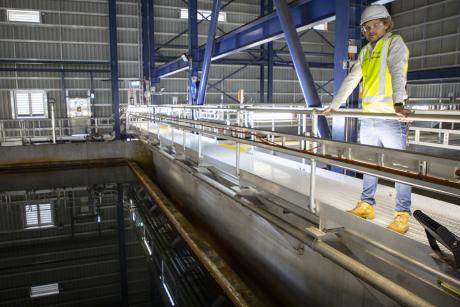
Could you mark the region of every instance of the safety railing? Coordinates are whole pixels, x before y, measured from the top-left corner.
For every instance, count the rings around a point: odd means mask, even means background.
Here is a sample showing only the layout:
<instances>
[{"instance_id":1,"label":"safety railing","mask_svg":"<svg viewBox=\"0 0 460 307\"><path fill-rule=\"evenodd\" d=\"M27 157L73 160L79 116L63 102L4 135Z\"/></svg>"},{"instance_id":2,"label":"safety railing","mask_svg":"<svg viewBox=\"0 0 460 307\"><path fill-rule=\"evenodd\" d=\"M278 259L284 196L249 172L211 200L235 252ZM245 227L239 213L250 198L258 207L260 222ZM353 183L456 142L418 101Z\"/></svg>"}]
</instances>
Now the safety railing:
<instances>
[{"instance_id":1,"label":"safety railing","mask_svg":"<svg viewBox=\"0 0 460 307\"><path fill-rule=\"evenodd\" d=\"M59 140L72 139L76 137L72 137L77 134L72 126L71 119L67 118L59 118L54 120L54 126L52 119L22 119L0 120L0 142L2 143L12 141L22 141L26 140L31 142L53 140L53 137ZM111 117L89 118L86 135L91 135L92 130L96 133L100 132L109 133L113 130L113 120Z\"/></svg>"},{"instance_id":2,"label":"safety railing","mask_svg":"<svg viewBox=\"0 0 460 307\"><path fill-rule=\"evenodd\" d=\"M421 127L410 127L409 130L414 132L413 139L409 140L410 144L420 145L434 147L447 149L460 150L460 130L450 129L435 128Z\"/></svg>"},{"instance_id":3,"label":"safety railing","mask_svg":"<svg viewBox=\"0 0 460 307\"><path fill-rule=\"evenodd\" d=\"M297 134L304 134L311 129L311 121L306 119L310 117L312 109L297 105L269 105L265 104L243 105L230 104L226 105L193 106L189 105L155 105L149 106L152 114L158 114L172 116L180 118L210 121L245 127L270 129L271 131L275 131L280 128L297 128ZM460 111L454 111L418 110L409 117L414 121L430 121L435 123L441 128L445 128L445 123L451 126L449 131L441 130L427 130L417 127L410 127L408 134L408 143L432 147L436 147L460 150L460 137L457 137L460 125L457 125L457 130L455 130L455 125L460 117ZM349 122L357 118L371 118L394 119L398 117L390 114L364 113L359 109L344 109L334 115L336 117L344 117ZM427 141L420 138L421 133L428 134L428 132L437 132L440 137L444 137L437 140ZM345 124L345 134L349 134L348 130L353 125Z\"/></svg>"},{"instance_id":4,"label":"safety railing","mask_svg":"<svg viewBox=\"0 0 460 307\"><path fill-rule=\"evenodd\" d=\"M199 159L203 156L202 136L211 136L216 139L225 139L235 142L236 146L235 157L236 176L240 174L240 144L247 144L252 146L282 153L310 161L310 210L315 213L316 209L314 192L316 163L318 162L372 175L394 181L453 196L460 197L460 161L411 152L329 140L317 138L316 123L321 111L313 109L298 109L292 111L301 115L302 119L302 132L297 135L253 128L240 119L245 115L238 116L237 125L226 122L222 123L157 113L149 115L140 115L133 113L128 114L129 128L137 131L137 133L147 135L153 132L161 142L161 125L167 125L172 128L163 137L169 138L174 148L178 129L182 135L182 150L186 152L186 134L190 132L197 136L198 146L197 150ZM436 121L460 123L460 116L436 112L424 113L411 115L411 120L424 121ZM397 116L389 114L376 114L351 111L334 113L338 117L397 119ZM237 109L236 112L273 112L272 108L261 108L248 107L244 110ZM307 133L307 116L311 128ZM277 109L287 111L286 107ZM229 110L235 111L232 106Z\"/></svg>"}]
</instances>

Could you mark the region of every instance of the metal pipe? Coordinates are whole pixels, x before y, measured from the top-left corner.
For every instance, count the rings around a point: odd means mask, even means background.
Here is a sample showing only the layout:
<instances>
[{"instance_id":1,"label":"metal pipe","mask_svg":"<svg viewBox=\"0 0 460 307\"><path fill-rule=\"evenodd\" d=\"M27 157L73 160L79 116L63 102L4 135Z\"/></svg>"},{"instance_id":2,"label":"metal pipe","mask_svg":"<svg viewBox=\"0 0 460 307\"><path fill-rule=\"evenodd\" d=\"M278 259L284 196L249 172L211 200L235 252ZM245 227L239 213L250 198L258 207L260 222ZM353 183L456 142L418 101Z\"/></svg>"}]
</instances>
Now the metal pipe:
<instances>
[{"instance_id":1,"label":"metal pipe","mask_svg":"<svg viewBox=\"0 0 460 307\"><path fill-rule=\"evenodd\" d=\"M295 28L287 3L283 0L274 0L280 22L281 27L283 30L291 55L295 68L296 73L299 80L303 95L305 100L310 107L321 107L321 102L315 87L312 75L311 75L308 64L303 53L302 47ZM320 138L331 138L331 134L325 117L321 117L318 122L319 126L318 129Z\"/></svg>"},{"instance_id":2,"label":"metal pipe","mask_svg":"<svg viewBox=\"0 0 460 307\"><path fill-rule=\"evenodd\" d=\"M162 192L137 164L128 160L128 165L130 169L143 186L152 199L160 208L188 246L206 268L233 303L237 306L253 306L261 303L256 301L257 299L238 276L215 251L207 242L203 240L198 241L195 239L201 237L194 229L194 228L166 197Z\"/></svg>"},{"instance_id":3,"label":"metal pipe","mask_svg":"<svg viewBox=\"0 0 460 307\"><path fill-rule=\"evenodd\" d=\"M67 64L72 65L107 65L111 63L109 61L91 60L85 60L87 61L79 60L56 60L34 59L23 59L18 58L14 59L0 59L0 63L4 63L25 64L59 64L63 65Z\"/></svg>"},{"instance_id":4,"label":"metal pipe","mask_svg":"<svg viewBox=\"0 0 460 307\"><path fill-rule=\"evenodd\" d=\"M353 275L404 306L412 306L416 307L421 306L432 307L433 305L420 297L380 274L347 255L336 249L320 239L316 237L313 233L320 230L315 229L312 231L305 232L295 227L287 222L267 211L260 208L244 198L238 200L246 207L268 221L274 226L289 234L331 261L335 263L340 267L351 273Z\"/></svg>"},{"instance_id":5,"label":"metal pipe","mask_svg":"<svg viewBox=\"0 0 460 307\"><path fill-rule=\"evenodd\" d=\"M54 68L34 68L12 67L0 67L0 71L13 72L80 72L84 73L95 72L105 73L110 72L110 70L98 69L76 69Z\"/></svg>"},{"instance_id":6,"label":"metal pipe","mask_svg":"<svg viewBox=\"0 0 460 307\"><path fill-rule=\"evenodd\" d=\"M55 122L55 115L54 102L53 102L51 104L50 102L51 116L52 132L52 138L53 144L56 144L56 139Z\"/></svg>"},{"instance_id":7,"label":"metal pipe","mask_svg":"<svg viewBox=\"0 0 460 307\"><path fill-rule=\"evenodd\" d=\"M62 104L65 105L67 104L67 93L65 81L65 72L63 71L61 71L61 90L62 100ZM60 136L62 137L62 133Z\"/></svg>"},{"instance_id":8,"label":"metal pipe","mask_svg":"<svg viewBox=\"0 0 460 307\"><path fill-rule=\"evenodd\" d=\"M208 37L204 55L203 59L202 74L198 95L197 102L198 105L203 105L205 100L206 90L211 62L211 59L214 47L215 40L215 35L217 27L219 13L221 4L221 0L213 0L213 4L211 14L211 19L208 30Z\"/></svg>"},{"instance_id":9,"label":"metal pipe","mask_svg":"<svg viewBox=\"0 0 460 307\"><path fill-rule=\"evenodd\" d=\"M256 133L269 134L273 134L277 136L284 136L289 137L304 138L300 134L300 126L298 128L298 135L294 135L290 134L275 132L270 132L266 130L246 128L241 126L237 124L240 129L239 134L243 132L249 133L253 132ZM228 128L227 125L211 122L196 120L189 120L181 119L183 120L177 121L178 125L176 126L182 126L179 124L199 124L205 126L219 128ZM457 122L460 120L459 116L442 115L438 115L437 118L440 119L436 121L449 122ZM175 118L170 116L162 115L155 115L160 120L166 121L171 120L175 120ZM420 120L427 121L433 121L430 113L420 117ZM143 119L152 119L144 116L133 115L134 116ZM322 140L321 142L328 143L336 143L333 141ZM395 116L394 117L388 116L388 118L400 118ZM419 117L414 117L418 122ZM306 113L311 115L311 112ZM361 117L367 117L366 115ZM158 121L155 118L154 121ZM297 116L300 118L300 115ZM299 126L300 122L299 120Z\"/></svg>"},{"instance_id":10,"label":"metal pipe","mask_svg":"<svg viewBox=\"0 0 460 307\"><path fill-rule=\"evenodd\" d=\"M339 251L321 240L315 240L311 245L312 249L318 252L322 255L346 270L358 278L364 281L374 288L378 290L399 303L403 306L412 306L416 307L427 306L434 306L434 305L406 289L380 274L365 266L359 262Z\"/></svg>"},{"instance_id":11,"label":"metal pipe","mask_svg":"<svg viewBox=\"0 0 460 307\"><path fill-rule=\"evenodd\" d=\"M289 112L295 114L310 114L314 109L318 111L322 110L322 108L312 108L297 104L293 105L277 104L273 104L269 106L265 104L250 104L246 105L232 104L223 104L199 106L181 105L164 104L160 105L153 105L153 109L160 108L167 108L176 109L174 108L185 109L218 110L230 112L236 109L244 109L250 111L256 111L262 113L271 113L275 111L284 112ZM365 113L360 109L352 108L354 109L342 109L331 116L348 116L345 114L357 114L355 117L382 116L388 116L388 118L398 119L401 118L393 114L369 113ZM434 115L438 116L449 115L460 115L460 111L456 110L417 110L411 115L411 119L418 115ZM436 100L440 98L432 98Z\"/></svg>"}]
</instances>

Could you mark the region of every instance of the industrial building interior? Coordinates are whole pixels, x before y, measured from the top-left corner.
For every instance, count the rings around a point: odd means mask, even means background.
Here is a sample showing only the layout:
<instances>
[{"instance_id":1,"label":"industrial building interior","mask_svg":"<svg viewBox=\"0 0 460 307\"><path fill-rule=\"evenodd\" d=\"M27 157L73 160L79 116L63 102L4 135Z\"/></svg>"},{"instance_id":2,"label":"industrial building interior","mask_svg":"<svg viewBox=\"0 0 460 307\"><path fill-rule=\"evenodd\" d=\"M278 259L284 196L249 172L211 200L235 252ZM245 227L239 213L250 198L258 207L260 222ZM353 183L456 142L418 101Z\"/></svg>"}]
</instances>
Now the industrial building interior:
<instances>
[{"instance_id":1,"label":"industrial building interior","mask_svg":"<svg viewBox=\"0 0 460 307\"><path fill-rule=\"evenodd\" d=\"M451 0L103 0L0 0L0 306L460 306L460 0ZM330 116L324 116L347 76L352 74L361 50L367 43L362 19L370 5L384 7L394 23L393 33L401 36L409 51L405 105L409 115L402 119L395 113L363 112L363 85L358 86L343 105ZM395 122L408 128L405 150L365 145L359 131L367 120ZM386 228L395 215L396 186L412 186L409 229L404 235ZM379 177L374 219L364 219L349 213L360 199L365 179Z\"/></svg>"}]
</instances>

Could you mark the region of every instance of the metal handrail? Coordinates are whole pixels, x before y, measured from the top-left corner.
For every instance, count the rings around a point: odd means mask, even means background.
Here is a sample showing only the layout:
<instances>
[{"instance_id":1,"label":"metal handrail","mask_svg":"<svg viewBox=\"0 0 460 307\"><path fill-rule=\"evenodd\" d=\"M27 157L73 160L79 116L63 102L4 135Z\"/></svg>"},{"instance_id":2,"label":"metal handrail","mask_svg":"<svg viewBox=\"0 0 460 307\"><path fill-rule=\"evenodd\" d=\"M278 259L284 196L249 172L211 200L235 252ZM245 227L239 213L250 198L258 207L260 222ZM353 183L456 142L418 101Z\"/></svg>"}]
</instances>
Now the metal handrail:
<instances>
[{"instance_id":1,"label":"metal handrail","mask_svg":"<svg viewBox=\"0 0 460 307\"><path fill-rule=\"evenodd\" d=\"M0 120L0 141L4 142L8 140L26 139L33 138L53 138L53 131L54 131L59 138L72 135L72 127L70 122L71 118L55 118L54 122L55 124L53 129L53 120L48 118L32 119L12 119ZM100 117L98 118L90 118L90 125L87 127L91 129L94 128L99 129L104 128L113 129L113 121L112 117Z\"/></svg>"},{"instance_id":2,"label":"metal handrail","mask_svg":"<svg viewBox=\"0 0 460 307\"><path fill-rule=\"evenodd\" d=\"M175 118L162 115L155 115L151 117L140 117L148 121L157 122L158 136L160 132L159 123L164 123L183 131L185 138L185 131L192 131L200 135L204 134L233 141L287 154L293 156L316 161L345 168L351 170L369 174L390 180L408 184L436 192L460 197L460 184L459 180L460 164L459 160L446 159L432 156L385 148L377 148L370 146L329 140L298 135L294 135L244 127L232 126L209 122ZM283 144L279 144L269 140L273 140L273 136L298 139L303 146L299 149L294 149ZM312 146L312 149L307 149L307 144ZM199 156L201 156L201 151L199 146ZM139 117L131 114L130 117ZM201 143L201 136L198 141ZM245 137L249 135L250 139Z\"/></svg>"},{"instance_id":3,"label":"metal handrail","mask_svg":"<svg viewBox=\"0 0 460 307\"><path fill-rule=\"evenodd\" d=\"M275 105L267 106L266 104L244 105L206 105L202 106L192 105L151 105L156 114L155 110L164 108L188 110L213 110L239 112L250 111L260 113L287 112L295 114L303 114L310 115L315 112L319 114L325 108L311 108L300 106L286 105ZM460 123L460 111L423 111L417 110L407 118L414 121L424 121L447 122ZM360 109L341 109L330 115L333 117L371 118L392 119L400 119L400 117L395 114L372 113L364 112Z\"/></svg>"}]
</instances>

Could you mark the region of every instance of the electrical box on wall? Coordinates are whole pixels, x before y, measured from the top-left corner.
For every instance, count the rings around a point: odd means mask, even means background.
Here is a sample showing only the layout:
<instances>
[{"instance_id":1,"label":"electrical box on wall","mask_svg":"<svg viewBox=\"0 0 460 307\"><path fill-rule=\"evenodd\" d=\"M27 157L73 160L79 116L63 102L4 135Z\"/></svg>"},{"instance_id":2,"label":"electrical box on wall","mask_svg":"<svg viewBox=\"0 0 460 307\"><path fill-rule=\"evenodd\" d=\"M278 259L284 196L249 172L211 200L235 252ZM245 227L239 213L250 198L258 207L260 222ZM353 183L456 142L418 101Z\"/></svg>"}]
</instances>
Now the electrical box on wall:
<instances>
[{"instance_id":1,"label":"electrical box on wall","mask_svg":"<svg viewBox=\"0 0 460 307\"><path fill-rule=\"evenodd\" d=\"M143 101L141 83L139 80L129 81L129 85L127 93L128 96L127 100L129 105L138 105L142 103Z\"/></svg>"},{"instance_id":2,"label":"electrical box on wall","mask_svg":"<svg viewBox=\"0 0 460 307\"><path fill-rule=\"evenodd\" d=\"M67 105L68 117L71 118L91 117L90 106L90 98L88 97L74 97L72 98L68 97L67 100Z\"/></svg>"},{"instance_id":3,"label":"electrical box on wall","mask_svg":"<svg viewBox=\"0 0 460 307\"><path fill-rule=\"evenodd\" d=\"M67 113L71 130L70 134L73 136L85 136L89 134L91 129L91 124L90 120L91 116L91 100L90 96L84 97L69 97L67 93L66 101L67 109Z\"/></svg>"}]
</instances>

